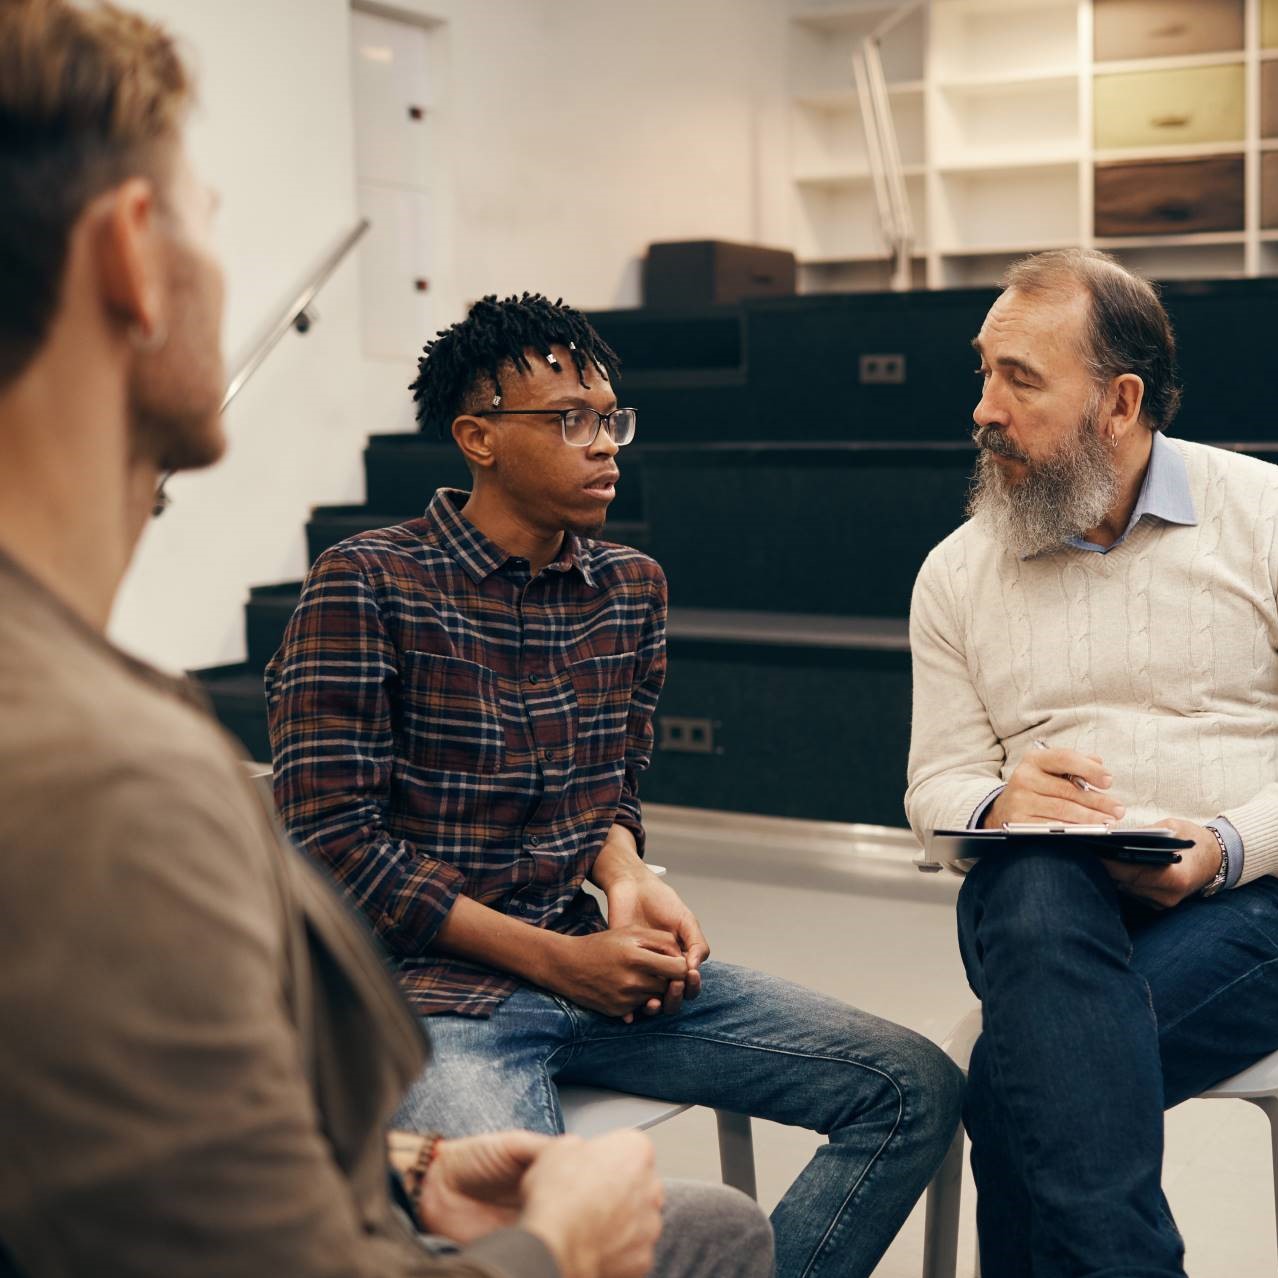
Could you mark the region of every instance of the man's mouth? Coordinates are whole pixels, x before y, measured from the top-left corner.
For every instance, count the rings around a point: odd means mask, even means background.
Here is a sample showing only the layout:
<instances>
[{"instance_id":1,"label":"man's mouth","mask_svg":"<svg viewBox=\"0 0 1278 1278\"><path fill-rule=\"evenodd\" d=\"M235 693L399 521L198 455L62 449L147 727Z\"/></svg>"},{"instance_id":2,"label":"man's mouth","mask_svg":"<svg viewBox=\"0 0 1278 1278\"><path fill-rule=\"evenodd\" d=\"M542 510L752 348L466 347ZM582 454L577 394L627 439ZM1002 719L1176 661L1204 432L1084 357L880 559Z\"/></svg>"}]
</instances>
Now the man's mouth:
<instances>
[{"instance_id":1,"label":"man's mouth","mask_svg":"<svg viewBox=\"0 0 1278 1278\"><path fill-rule=\"evenodd\" d=\"M995 430L983 427L972 432L973 441L977 447L1000 460L1016 462L1024 464L1028 462L1028 458L1016 449L1007 437Z\"/></svg>"},{"instance_id":2,"label":"man's mouth","mask_svg":"<svg viewBox=\"0 0 1278 1278\"><path fill-rule=\"evenodd\" d=\"M600 499L611 501L616 495L615 485L619 477L619 472L611 471L596 477L587 483L584 488L587 493Z\"/></svg>"}]
</instances>

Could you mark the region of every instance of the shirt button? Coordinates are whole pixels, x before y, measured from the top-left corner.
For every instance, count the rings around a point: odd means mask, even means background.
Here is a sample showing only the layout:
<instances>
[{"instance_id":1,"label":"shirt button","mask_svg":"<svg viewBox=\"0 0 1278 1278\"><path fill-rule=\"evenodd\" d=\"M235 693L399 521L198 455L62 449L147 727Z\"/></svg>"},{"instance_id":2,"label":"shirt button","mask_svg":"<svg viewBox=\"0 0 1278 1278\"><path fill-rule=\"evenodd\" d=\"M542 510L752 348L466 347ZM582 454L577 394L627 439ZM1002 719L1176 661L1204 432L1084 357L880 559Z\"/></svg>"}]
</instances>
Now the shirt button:
<instances>
[{"instance_id":1,"label":"shirt button","mask_svg":"<svg viewBox=\"0 0 1278 1278\"><path fill-rule=\"evenodd\" d=\"M548 750L543 753L544 762L553 762L555 758L555 754L554 751Z\"/></svg>"},{"instance_id":2,"label":"shirt button","mask_svg":"<svg viewBox=\"0 0 1278 1278\"><path fill-rule=\"evenodd\" d=\"M528 838L528 845L534 847L539 846L540 841L539 836L533 835Z\"/></svg>"},{"instance_id":3,"label":"shirt button","mask_svg":"<svg viewBox=\"0 0 1278 1278\"><path fill-rule=\"evenodd\" d=\"M538 681L538 677L535 673L533 674L529 674L527 678L528 683L532 684L536 684Z\"/></svg>"}]
</instances>

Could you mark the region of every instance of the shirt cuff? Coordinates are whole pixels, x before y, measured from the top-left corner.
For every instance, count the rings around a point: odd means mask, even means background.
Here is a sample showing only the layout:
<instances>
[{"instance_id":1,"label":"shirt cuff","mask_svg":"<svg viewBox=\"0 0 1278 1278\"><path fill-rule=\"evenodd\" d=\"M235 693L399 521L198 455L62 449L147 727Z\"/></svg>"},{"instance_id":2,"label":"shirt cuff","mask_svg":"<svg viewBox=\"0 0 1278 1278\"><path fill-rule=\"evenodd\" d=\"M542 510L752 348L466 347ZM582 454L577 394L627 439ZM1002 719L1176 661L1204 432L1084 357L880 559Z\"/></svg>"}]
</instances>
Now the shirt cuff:
<instances>
[{"instance_id":1,"label":"shirt cuff","mask_svg":"<svg viewBox=\"0 0 1278 1278\"><path fill-rule=\"evenodd\" d=\"M978 829L982 827L983 820L994 803L1006 787L1001 784L982 801L973 813L967 825L967 829Z\"/></svg>"},{"instance_id":2,"label":"shirt cuff","mask_svg":"<svg viewBox=\"0 0 1278 1278\"><path fill-rule=\"evenodd\" d=\"M628 808L620 808L615 816L614 823L620 825L631 832L635 840L637 853L641 859L645 859L646 845L646 832L641 818L637 818Z\"/></svg>"},{"instance_id":3,"label":"shirt cuff","mask_svg":"<svg viewBox=\"0 0 1278 1278\"><path fill-rule=\"evenodd\" d=\"M1236 886L1243 872L1245 853L1242 839L1235 826L1225 817L1219 816L1207 823L1207 827L1217 830L1225 842L1228 858L1228 870L1223 889L1228 890Z\"/></svg>"}]
</instances>

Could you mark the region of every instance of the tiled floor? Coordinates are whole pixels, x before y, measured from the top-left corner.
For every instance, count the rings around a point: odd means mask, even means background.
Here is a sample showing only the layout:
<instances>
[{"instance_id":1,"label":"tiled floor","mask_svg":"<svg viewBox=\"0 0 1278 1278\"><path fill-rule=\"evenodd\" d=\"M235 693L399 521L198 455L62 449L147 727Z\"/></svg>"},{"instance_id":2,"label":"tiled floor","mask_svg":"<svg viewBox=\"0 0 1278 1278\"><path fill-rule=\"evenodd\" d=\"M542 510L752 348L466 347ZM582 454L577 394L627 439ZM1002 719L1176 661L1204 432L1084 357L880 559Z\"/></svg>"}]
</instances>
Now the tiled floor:
<instances>
[{"instance_id":1,"label":"tiled floor","mask_svg":"<svg viewBox=\"0 0 1278 1278\"><path fill-rule=\"evenodd\" d=\"M796 824L717 819L656 808L650 814L650 859L668 866L672 882L698 914L717 957L764 968L897 1020L939 1041L974 1002L962 975L953 926L954 878L921 875L909 865L912 853L904 843L856 845L845 828L817 827L797 833ZM1268 1125L1258 1109L1237 1101L1194 1101L1168 1115L1165 1187L1187 1244L1191 1278L1266 1278L1277 1273ZM661 1169L668 1175L718 1179L714 1121L707 1111L695 1110L653 1131ZM770 1209L820 1139L799 1130L755 1122L755 1142L761 1201ZM918 1278L922 1256L922 1207L918 1207L876 1272L877 1278ZM959 1275L971 1276L974 1241L970 1179L966 1185Z\"/></svg>"}]
</instances>

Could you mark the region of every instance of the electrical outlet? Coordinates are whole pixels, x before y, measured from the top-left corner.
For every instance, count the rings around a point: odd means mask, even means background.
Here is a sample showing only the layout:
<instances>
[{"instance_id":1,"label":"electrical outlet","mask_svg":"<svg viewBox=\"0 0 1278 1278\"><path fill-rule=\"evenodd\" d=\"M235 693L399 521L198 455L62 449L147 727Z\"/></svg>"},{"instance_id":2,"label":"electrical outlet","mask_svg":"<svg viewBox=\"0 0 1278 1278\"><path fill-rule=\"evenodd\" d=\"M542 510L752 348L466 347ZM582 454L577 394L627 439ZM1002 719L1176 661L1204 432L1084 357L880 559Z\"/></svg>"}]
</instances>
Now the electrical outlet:
<instances>
[{"instance_id":1,"label":"electrical outlet","mask_svg":"<svg viewBox=\"0 0 1278 1278\"><path fill-rule=\"evenodd\" d=\"M714 735L717 724L710 719L672 716L658 716L659 739L657 748L670 752L709 754L722 753L715 745Z\"/></svg>"},{"instance_id":2,"label":"electrical outlet","mask_svg":"<svg viewBox=\"0 0 1278 1278\"><path fill-rule=\"evenodd\" d=\"M859 382L863 385L897 385L904 384L906 380L906 358L904 354L870 354L860 356L859 365Z\"/></svg>"}]
</instances>

